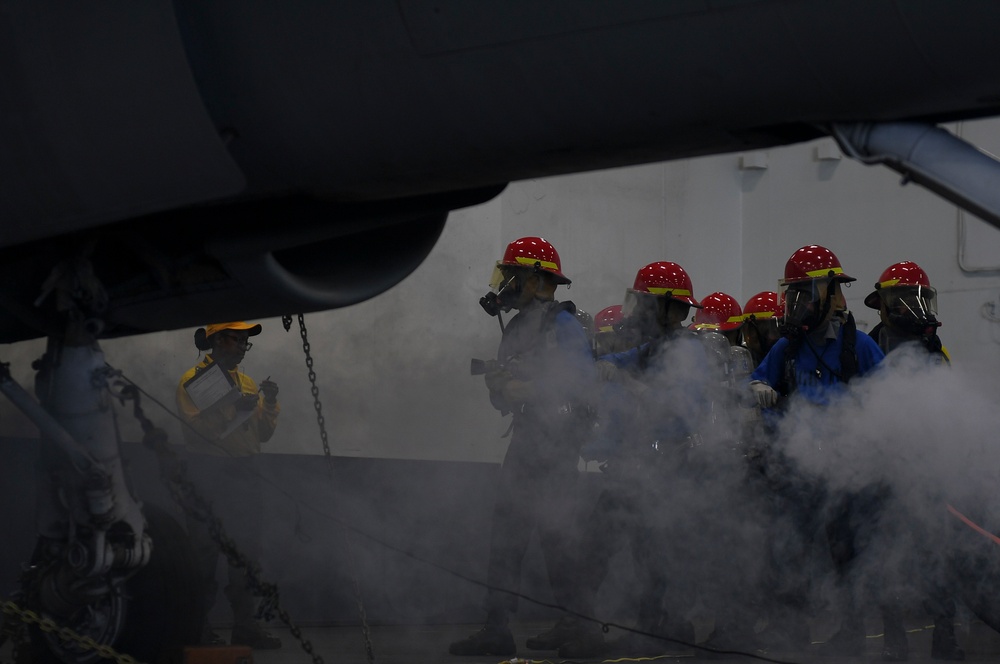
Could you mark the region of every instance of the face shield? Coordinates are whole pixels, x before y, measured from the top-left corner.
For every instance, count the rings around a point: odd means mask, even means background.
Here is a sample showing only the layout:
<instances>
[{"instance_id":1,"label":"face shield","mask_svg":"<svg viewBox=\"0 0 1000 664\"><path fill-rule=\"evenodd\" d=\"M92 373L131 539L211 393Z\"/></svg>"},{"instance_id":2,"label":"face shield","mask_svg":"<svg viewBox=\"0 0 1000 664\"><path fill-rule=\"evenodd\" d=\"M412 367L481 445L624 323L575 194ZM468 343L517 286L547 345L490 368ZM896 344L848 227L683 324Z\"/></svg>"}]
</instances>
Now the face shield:
<instances>
[{"instance_id":1,"label":"face shield","mask_svg":"<svg viewBox=\"0 0 1000 664\"><path fill-rule=\"evenodd\" d=\"M509 312L520 296L522 286L521 281L518 277L520 271L501 264L498 261L493 270L489 283L491 291L480 299L480 304L489 315L496 316L503 312Z\"/></svg>"},{"instance_id":2,"label":"face shield","mask_svg":"<svg viewBox=\"0 0 1000 664\"><path fill-rule=\"evenodd\" d=\"M815 328L827 321L831 313L846 308L846 303L840 291L839 282L826 278L801 281L789 284L785 292L785 322L790 326L806 330Z\"/></svg>"},{"instance_id":3,"label":"face shield","mask_svg":"<svg viewBox=\"0 0 1000 664\"><path fill-rule=\"evenodd\" d=\"M750 344L751 340L766 352L781 336L780 331L781 319L769 314L765 317L758 316L757 314L752 314L746 318L743 328L743 336Z\"/></svg>"},{"instance_id":4,"label":"face shield","mask_svg":"<svg viewBox=\"0 0 1000 664\"><path fill-rule=\"evenodd\" d=\"M641 330L644 336L655 337L666 331L679 328L688 317L690 312L690 305L685 302L663 295L656 295L627 288L622 309L623 318L628 321L628 326Z\"/></svg>"},{"instance_id":5,"label":"face shield","mask_svg":"<svg viewBox=\"0 0 1000 664\"><path fill-rule=\"evenodd\" d=\"M888 322L891 326L904 331L916 334L927 334L927 328L934 328L940 325L937 319L937 304L936 291L933 287L918 286L896 286L880 289L879 294L888 317Z\"/></svg>"},{"instance_id":6,"label":"face shield","mask_svg":"<svg viewBox=\"0 0 1000 664\"><path fill-rule=\"evenodd\" d=\"M722 333L715 331L706 331L699 334L699 338L705 345L709 357L714 364L719 373L717 376L726 380L731 372L731 345L729 341Z\"/></svg>"},{"instance_id":7,"label":"face shield","mask_svg":"<svg viewBox=\"0 0 1000 664\"><path fill-rule=\"evenodd\" d=\"M614 352L619 349L619 340L621 333L612 329L611 331L599 331L594 334L593 341L593 347L595 356L600 356Z\"/></svg>"},{"instance_id":8,"label":"face shield","mask_svg":"<svg viewBox=\"0 0 1000 664\"><path fill-rule=\"evenodd\" d=\"M671 298L666 302L666 310L664 319L667 327L673 329L681 327L684 322L690 315L691 305L685 302Z\"/></svg>"},{"instance_id":9,"label":"face shield","mask_svg":"<svg viewBox=\"0 0 1000 664\"><path fill-rule=\"evenodd\" d=\"M623 319L631 319L633 322L639 318L654 315L659 305L658 300L662 299L650 294L637 291L627 288L622 308L622 315Z\"/></svg>"}]
</instances>

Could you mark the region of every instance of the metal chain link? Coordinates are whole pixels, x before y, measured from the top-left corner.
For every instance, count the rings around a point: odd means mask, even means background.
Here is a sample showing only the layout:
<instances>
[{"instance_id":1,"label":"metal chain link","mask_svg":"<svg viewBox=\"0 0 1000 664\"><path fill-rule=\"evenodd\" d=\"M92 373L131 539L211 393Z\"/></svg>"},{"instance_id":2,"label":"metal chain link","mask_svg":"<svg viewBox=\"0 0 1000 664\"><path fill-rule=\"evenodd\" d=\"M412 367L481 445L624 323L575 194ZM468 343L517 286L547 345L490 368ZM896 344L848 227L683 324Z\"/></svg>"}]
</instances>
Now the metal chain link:
<instances>
[{"instance_id":1,"label":"metal chain link","mask_svg":"<svg viewBox=\"0 0 1000 664\"><path fill-rule=\"evenodd\" d=\"M307 331L304 319L304 315L300 313L298 319L305 358L317 419L321 439L328 466L328 470L331 476L333 471L332 460L324 418L314 368L314 361L311 355L311 346L308 340ZM374 664L375 660L369 625L363 600L353 548L347 529L342 527L343 535L350 567L353 587L359 616L361 622L364 645L368 664ZM282 317L282 321L287 333L291 327L291 316L287 315Z\"/></svg>"},{"instance_id":2,"label":"metal chain link","mask_svg":"<svg viewBox=\"0 0 1000 664\"><path fill-rule=\"evenodd\" d=\"M0 606L5 616L17 616L25 625L37 625L43 633L55 633L58 638L63 641L72 641L85 651L93 650L101 657L107 659L113 659L120 664L138 664L138 660L129 655L117 652L113 647L98 642L90 636L84 636L77 633L69 627L61 626L51 619L41 617L35 611L21 607L11 600L6 600Z\"/></svg>"},{"instance_id":3,"label":"metal chain link","mask_svg":"<svg viewBox=\"0 0 1000 664\"><path fill-rule=\"evenodd\" d=\"M314 664L323 664L323 660L314 650L311 642L304 638L301 631L281 605L279 591L276 585L262 579L260 566L241 552L225 531L219 519L214 514L210 505L187 477L187 466L167 444L168 437L165 431L156 427L143 413L140 402L140 392L135 385L127 385L121 389L122 397L133 400L133 412L144 433L143 443L155 452L160 466L160 472L173 498L187 516L206 523L211 537L225 557L230 566L244 570L248 587L262 599L259 611L263 619L270 620L276 615L289 629L293 637L298 640L303 651L310 655Z\"/></svg>"},{"instance_id":4,"label":"metal chain link","mask_svg":"<svg viewBox=\"0 0 1000 664\"><path fill-rule=\"evenodd\" d=\"M360 586L358 572L352 544L347 529L342 526L341 528L345 542L348 559L351 569L352 582L358 611L362 629L363 640L368 664L374 664L375 658L367 617Z\"/></svg>"},{"instance_id":5,"label":"metal chain link","mask_svg":"<svg viewBox=\"0 0 1000 664\"><path fill-rule=\"evenodd\" d=\"M303 314L298 314L298 319L303 350L308 371L308 376L311 386L311 391L314 401L314 408L316 412L321 441L328 466L328 470L332 473L332 458L325 426L325 419L322 413L322 406L319 396L319 389L316 383L316 374L313 368L314 362L310 352L311 348L308 338Z\"/></svg>"},{"instance_id":6,"label":"metal chain link","mask_svg":"<svg viewBox=\"0 0 1000 664\"><path fill-rule=\"evenodd\" d=\"M0 623L0 648L9 640L11 643L11 662L15 664L19 661L19 650L28 639L27 633L27 624L20 620L16 621L11 619L12 613L8 613L0 609L4 619ZM0 664L3 664L3 660L0 660Z\"/></svg>"}]
</instances>

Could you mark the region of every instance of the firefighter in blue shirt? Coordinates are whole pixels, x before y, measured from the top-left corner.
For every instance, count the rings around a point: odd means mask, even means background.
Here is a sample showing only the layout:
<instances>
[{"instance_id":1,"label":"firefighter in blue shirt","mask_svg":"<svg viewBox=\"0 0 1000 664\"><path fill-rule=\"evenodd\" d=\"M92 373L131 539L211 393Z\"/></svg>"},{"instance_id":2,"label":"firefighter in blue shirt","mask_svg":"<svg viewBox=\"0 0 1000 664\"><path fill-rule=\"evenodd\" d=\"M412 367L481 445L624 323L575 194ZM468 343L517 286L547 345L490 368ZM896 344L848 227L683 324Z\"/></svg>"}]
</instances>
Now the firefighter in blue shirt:
<instances>
[{"instance_id":1,"label":"firefighter in blue shirt","mask_svg":"<svg viewBox=\"0 0 1000 664\"><path fill-rule=\"evenodd\" d=\"M885 355L870 336L858 332L841 290L842 284L856 280L844 273L839 260L828 248L810 244L794 252L787 262L780 285L785 288L785 315L782 338L777 341L752 374L750 387L760 406L775 420L788 408L793 394L807 403L826 407L833 396L845 390L851 378L872 372ZM855 492L839 491L827 496L822 478L806 478L795 472L792 463L778 451L770 451L770 482L784 508L780 510L802 539L809 540L825 529L836 571L841 581L845 578L864 545L857 524L873 522L883 498L881 487L872 485ZM863 652L865 634L859 611L851 611L855 598L849 596L847 614L840 630L827 642L824 652L837 655L859 655ZM794 577L800 561L779 560L772 563L786 576L774 584L786 605L799 609L803 608L808 579ZM778 624L796 634L789 645L795 648L806 645L808 636L801 628ZM793 547L778 557L803 556L807 546L804 542L800 548ZM832 516L819 523L821 512L828 507ZM805 621L786 618L801 626Z\"/></svg>"},{"instance_id":2,"label":"firefighter in blue shirt","mask_svg":"<svg viewBox=\"0 0 1000 664\"><path fill-rule=\"evenodd\" d=\"M588 519L579 550L581 559L570 608L584 615L595 615L598 590L607 576L615 553L628 543L642 587L637 609L637 629L693 643L694 626L683 620L683 613L693 602L694 583L684 572L693 552L685 550L686 540L671 509L682 480L691 481L682 467L687 451L696 443L697 426L708 422L708 400L698 386L706 386L712 377L704 347L695 334L682 327L692 307L701 307L692 294L691 279L678 263L660 261L641 267L625 298L621 336L635 341L631 349L599 356L598 373L601 379L616 386L624 397L600 404L617 442L602 469L606 474L605 485ZM600 656L610 649L634 655L664 653L665 642L632 634L613 646L606 646L599 627L564 640L557 649L560 657L572 659ZM581 622L571 617L562 621L565 628Z\"/></svg>"},{"instance_id":3,"label":"firefighter in blue shirt","mask_svg":"<svg viewBox=\"0 0 1000 664\"><path fill-rule=\"evenodd\" d=\"M781 285L785 287L785 337L778 340L752 374L751 388L762 408L771 408L794 392L819 405L827 404L832 393L840 391L854 375L864 375L878 364L885 355L869 336L857 332L852 314L847 311L841 285L856 280L844 273L838 259L828 248L810 244L796 251L787 262Z\"/></svg>"}]
</instances>

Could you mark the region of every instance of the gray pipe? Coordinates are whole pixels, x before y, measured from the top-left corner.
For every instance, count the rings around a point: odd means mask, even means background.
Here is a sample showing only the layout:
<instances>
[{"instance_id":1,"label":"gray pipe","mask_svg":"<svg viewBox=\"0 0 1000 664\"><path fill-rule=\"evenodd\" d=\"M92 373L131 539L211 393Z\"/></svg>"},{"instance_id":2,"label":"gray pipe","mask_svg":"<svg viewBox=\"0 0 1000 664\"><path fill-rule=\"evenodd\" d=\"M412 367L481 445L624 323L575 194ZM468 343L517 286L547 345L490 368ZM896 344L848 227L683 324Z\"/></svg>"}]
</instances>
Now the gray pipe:
<instances>
[{"instance_id":1,"label":"gray pipe","mask_svg":"<svg viewBox=\"0 0 1000 664\"><path fill-rule=\"evenodd\" d=\"M1000 229L1000 162L971 144L934 125L902 122L898 123L835 123L828 129L845 154L866 164L881 163L904 175L904 184L911 180L918 183Z\"/></svg>"}]
</instances>

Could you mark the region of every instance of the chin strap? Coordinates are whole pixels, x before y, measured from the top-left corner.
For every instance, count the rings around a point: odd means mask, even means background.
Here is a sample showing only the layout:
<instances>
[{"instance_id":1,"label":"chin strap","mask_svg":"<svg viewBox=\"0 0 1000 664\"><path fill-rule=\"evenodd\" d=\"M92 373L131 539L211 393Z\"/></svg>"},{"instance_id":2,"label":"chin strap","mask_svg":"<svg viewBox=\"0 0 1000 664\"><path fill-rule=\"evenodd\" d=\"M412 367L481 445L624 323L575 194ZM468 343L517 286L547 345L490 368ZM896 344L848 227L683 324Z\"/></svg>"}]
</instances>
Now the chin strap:
<instances>
[{"instance_id":1,"label":"chin strap","mask_svg":"<svg viewBox=\"0 0 1000 664\"><path fill-rule=\"evenodd\" d=\"M841 329L841 336L842 342L840 360L841 369L840 378L845 384L858 373L858 365L856 349L856 323L852 313L847 311L847 317Z\"/></svg>"},{"instance_id":2,"label":"chin strap","mask_svg":"<svg viewBox=\"0 0 1000 664\"><path fill-rule=\"evenodd\" d=\"M931 333L921 338L923 344L929 353L944 354L942 342L937 334L933 330Z\"/></svg>"}]
</instances>

